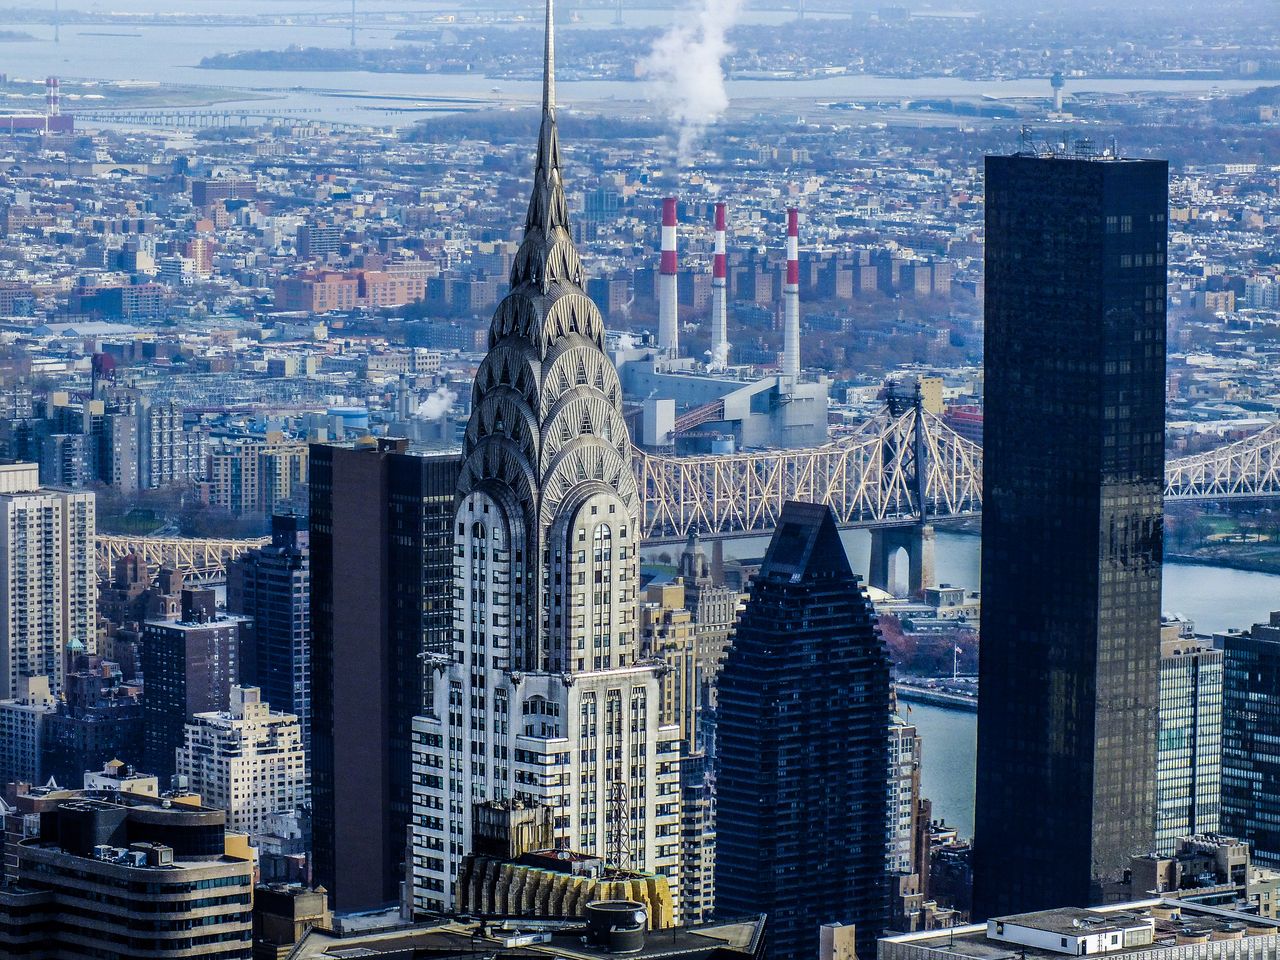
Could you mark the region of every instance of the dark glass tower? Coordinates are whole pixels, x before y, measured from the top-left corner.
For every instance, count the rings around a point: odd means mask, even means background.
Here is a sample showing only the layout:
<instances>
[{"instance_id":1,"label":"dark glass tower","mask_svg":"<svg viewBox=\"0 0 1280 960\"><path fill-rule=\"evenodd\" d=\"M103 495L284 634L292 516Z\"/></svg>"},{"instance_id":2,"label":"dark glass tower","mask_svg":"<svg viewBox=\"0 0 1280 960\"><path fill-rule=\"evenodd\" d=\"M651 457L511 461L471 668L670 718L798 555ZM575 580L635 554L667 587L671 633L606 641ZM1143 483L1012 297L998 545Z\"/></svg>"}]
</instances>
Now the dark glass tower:
<instances>
[{"instance_id":1,"label":"dark glass tower","mask_svg":"<svg viewBox=\"0 0 1280 960\"><path fill-rule=\"evenodd\" d=\"M1250 842L1254 861L1273 869L1280 867L1280 763L1275 746L1280 740L1280 612L1272 612L1269 624L1256 624L1246 633L1230 633L1214 637L1224 652L1223 736L1222 743L1222 830Z\"/></svg>"},{"instance_id":2,"label":"dark glass tower","mask_svg":"<svg viewBox=\"0 0 1280 960\"><path fill-rule=\"evenodd\" d=\"M412 800L411 719L424 710L423 653L447 647L452 614L452 521L461 460L451 455L425 457L408 454L406 440L379 440L377 446L344 447L315 444L310 447L310 491L312 570L312 748L313 834L316 880L329 890L335 910L352 913L396 902L400 894Z\"/></svg>"},{"instance_id":3,"label":"dark glass tower","mask_svg":"<svg viewBox=\"0 0 1280 960\"><path fill-rule=\"evenodd\" d=\"M242 650L240 670L243 685L258 686L273 709L297 715L302 728L304 745L310 746L310 555L308 518L287 513L271 517L272 544L244 554L228 566L227 607L230 612L246 616L251 620Z\"/></svg>"},{"instance_id":4,"label":"dark glass tower","mask_svg":"<svg viewBox=\"0 0 1280 960\"><path fill-rule=\"evenodd\" d=\"M974 916L985 917L1099 901L1101 882L1121 876L1132 854L1150 852L1154 828L1163 493L1167 168L1163 161L1019 154L986 160L985 396L981 646L975 853Z\"/></svg>"},{"instance_id":5,"label":"dark glass tower","mask_svg":"<svg viewBox=\"0 0 1280 960\"><path fill-rule=\"evenodd\" d=\"M768 956L774 960L817 956L821 923L857 923L859 955L874 956L875 940L886 924L888 726L890 710L889 665L870 602L850 566L829 507L792 502L786 505L720 674L718 700L717 842L715 912L721 918L768 913Z\"/></svg>"}]
</instances>

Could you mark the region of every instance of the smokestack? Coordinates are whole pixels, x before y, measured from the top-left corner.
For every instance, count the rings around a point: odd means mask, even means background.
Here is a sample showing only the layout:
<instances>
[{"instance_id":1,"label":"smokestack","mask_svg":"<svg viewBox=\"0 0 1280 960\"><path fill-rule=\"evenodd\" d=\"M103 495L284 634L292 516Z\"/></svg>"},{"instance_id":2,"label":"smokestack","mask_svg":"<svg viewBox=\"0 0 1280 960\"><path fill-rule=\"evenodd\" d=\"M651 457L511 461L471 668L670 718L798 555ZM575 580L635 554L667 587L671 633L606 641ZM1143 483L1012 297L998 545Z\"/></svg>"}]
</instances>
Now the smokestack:
<instances>
[{"instance_id":1,"label":"smokestack","mask_svg":"<svg viewBox=\"0 0 1280 960\"><path fill-rule=\"evenodd\" d=\"M794 383L799 379L801 367L800 348L799 304L798 211L795 207L787 210L788 221L786 246L787 260L787 275L783 291L784 305L784 343L782 367L782 374Z\"/></svg>"},{"instance_id":2,"label":"smokestack","mask_svg":"<svg viewBox=\"0 0 1280 960\"><path fill-rule=\"evenodd\" d=\"M663 200L663 214L661 236L661 259L659 284L659 329L658 338L660 351L664 356L675 357L679 354L678 292L677 287L677 200L669 197Z\"/></svg>"},{"instance_id":3,"label":"smokestack","mask_svg":"<svg viewBox=\"0 0 1280 960\"><path fill-rule=\"evenodd\" d=\"M718 369L728 364L729 344L727 338L727 273L726 250L727 208L726 203L717 203L715 207L715 229L712 292L711 333L710 344L711 366Z\"/></svg>"},{"instance_id":4,"label":"smokestack","mask_svg":"<svg viewBox=\"0 0 1280 960\"><path fill-rule=\"evenodd\" d=\"M52 117L60 115L60 92L59 81L57 77L50 76L46 78L46 115Z\"/></svg>"}]
</instances>

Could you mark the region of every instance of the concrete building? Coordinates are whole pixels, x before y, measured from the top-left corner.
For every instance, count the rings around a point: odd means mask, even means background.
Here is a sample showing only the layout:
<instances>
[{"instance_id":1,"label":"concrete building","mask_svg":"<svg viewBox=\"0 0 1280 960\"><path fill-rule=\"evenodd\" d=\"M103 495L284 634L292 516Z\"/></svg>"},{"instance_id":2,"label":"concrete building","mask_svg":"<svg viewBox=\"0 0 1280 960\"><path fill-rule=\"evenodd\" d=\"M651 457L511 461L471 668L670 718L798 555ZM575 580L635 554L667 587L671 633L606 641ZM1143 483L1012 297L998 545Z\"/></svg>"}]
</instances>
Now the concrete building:
<instances>
[{"instance_id":1,"label":"concrete building","mask_svg":"<svg viewBox=\"0 0 1280 960\"><path fill-rule=\"evenodd\" d=\"M455 515L454 630L451 654L430 661L428 706L414 721L414 790L412 908L417 914L449 911L457 904L460 863L473 846L473 809L480 801L513 799L553 807L554 847L600 858L610 867L663 876L678 896L680 798L677 732L660 723L660 663L644 658L638 643L639 502L618 374L604 350L605 332L600 313L583 291L584 273L572 237L561 173L554 92L554 27L548 2L542 120L524 237L511 272L511 291L493 314L488 352L477 373Z\"/></svg>"},{"instance_id":2,"label":"concrete building","mask_svg":"<svg viewBox=\"0 0 1280 960\"><path fill-rule=\"evenodd\" d=\"M1030 960L1054 960L1066 956L1110 956L1140 960L1238 960L1269 955L1280 947L1280 923L1231 910L1190 904L1172 899L1147 899L1087 909L1066 907L990 919L983 924L887 937L878 942L877 960L950 960L1023 956Z\"/></svg>"},{"instance_id":3,"label":"concrete building","mask_svg":"<svg viewBox=\"0 0 1280 960\"><path fill-rule=\"evenodd\" d=\"M1129 872L1129 883L1122 889L1125 897L1156 895L1204 905L1235 909L1273 919L1280 915L1280 873L1255 866L1252 862L1248 843L1218 833L1180 837L1168 855L1155 854L1132 859Z\"/></svg>"},{"instance_id":4,"label":"concrete building","mask_svg":"<svg viewBox=\"0 0 1280 960\"><path fill-rule=\"evenodd\" d=\"M96 650L96 606L95 499L92 493L40 488L37 464L31 463L0 464L0 700L17 697L23 677L46 676L54 696L62 692L67 646L74 643L88 653Z\"/></svg>"},{"instance_id":5,"label":"concrete building","mask_svg":"<svg viewBox=\"0 0 1280 960\"><path fill-rule=\"evenodd\" d=\"M308 799L308 779L299 721L293 714L272 711L257 687L232 686L228 711L198 713L186 724L184 745L178 750L176 767L178 776L186 778L187 787L200 796L205 804L226 811L228 828L254 837L266 831L271 814L300 808Z\"/></svg>"},{"instance_id":6,"label":"concrete building","mask_svg":"<svg viewBox=\"0 0 1280 960\"><path fill-rule=\"evenodd\" d=\"M286 440L282 434L274 433L261 440L243 440L227 442L208 452L204 480L200 485L202 499L209 504L236 513L260 513L270 515L278 505L291 498L297 486L306 484L308 477L308 454L306 442Z\"/></svg>"},{"instance_id":7,"label":"concrete building","mask_svg":"<svg viewBox=\"0 0 1280 960\"><path fill-rule=\"evenodd\" d=\"M1173 852L1181 838L1199 834L1216 834L1220 828L1222 769L1223 696L1223 654L1206 639L1182 636L1179 623L1162 626L1160 678L1159 738L1157 752L1156 797L1156 852L1165 856Z\"/></svg>"},{"instance_id":8,"label":"concrete building","mask_svg":"<svg viewBox=\"0 0 1280 960\"><path fill-rule=\"evenodd\" d=\"M148 620L143 627L141 662L145 685L144 708L144 753L146 769L166 782L176 771L176 751L185 743L185 724L196 714L228 710L232 687L239 681L239 650L244 618L217 614L212 591L182 590L179 620Z\"/></svg>"},{"instance_id":9,"label":"concrete building","mask_svg":"<svg viewBox=\"0 0 1280 960\"><path fill-rule=\"evenodd\" d=\"M725 373L704 372L691 359L669 359L647 349L616 350L614 357L625 396L639 401L649 396L674 399L676 412L674 445L677 453L712 453L711 439L729 439L736 450L819 446L828 440L829 381L793 382L780 375L747 381ZM644 435L637 440L647 448L667 445L661 439Z\"/></svg>"},{"instance_id":10,"label":"concrete building","mask_svg":"<svg viewBox=\"0 0 1280 960\"><path fill-rule=\"evenodd\" d=\"M92 661L83 668L67 674L64 697L54 714L46 718L43 743L44 761L43 775L67 786L79 786L86 771L101 769L107 762L114 761L141 768L144 762L144 712L140 684L125 684L120 666L108 661Z\"/></svg>"},{"instance_id":11,"label":"concrete building","mask_svg":"<svg viewBox=\"0 0 1280 960\"><path fill-rule=\"evenodd\" d=\"M43 748L44 726L57 709L57 701L50 691L49 678L24 676L20 680L16 698L0 700L0 786L14 782L43 783L46 778Z\"/></svg>"},{"instance_id":12,"label":"concrete building","mask_svg":"<svg viewBox=\"0 0 1280 960\"><path fill-rule=\"evenodd\" d=\"M34 833L14 843L14 881L0 888L0 955L35 960L137 960L142 957L201 958L205 960L251 960L253 861L244 838L226 833L224 812L121 793L71 791L29 801L26 808Z\"/></svg>"}]
</instances>

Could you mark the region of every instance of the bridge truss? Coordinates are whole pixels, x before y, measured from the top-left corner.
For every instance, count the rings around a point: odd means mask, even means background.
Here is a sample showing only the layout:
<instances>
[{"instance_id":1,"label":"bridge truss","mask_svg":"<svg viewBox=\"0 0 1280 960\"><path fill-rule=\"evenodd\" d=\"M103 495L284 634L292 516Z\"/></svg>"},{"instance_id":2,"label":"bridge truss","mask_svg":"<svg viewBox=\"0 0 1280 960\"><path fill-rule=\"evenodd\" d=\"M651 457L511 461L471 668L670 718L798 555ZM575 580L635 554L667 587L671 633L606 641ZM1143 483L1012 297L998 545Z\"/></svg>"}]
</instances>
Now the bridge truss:
<instances>
[{"instance_id":1,"label":"bridge truss","mask_svg":"<svg viewBox=\"0 0 1280 960\"><path fill-rule=\"evenodd\" d=\"M1280 495L1280 424L1273 424L1243 439L1206 452L1169 461L1166 468L1165 500L1213 500L1270 497Z\"/></svg>"},{"instance_id":2,"label":"bridge truss","mask_svg":"<svg viewBox=\"0 0 1280 960\"><path fill-rule=\"evenodd\" d=\"M915 403L891 404L851 435L818 448L720 456L674 457L637 452L635 462L642 502L642 535L651 542L684 540L692 532L713 536L749 535L773 530L787 499L807 500L831 505L841 525L885 525L918 522L922 516L932 519L955 519L975 515L981 510L981 449Z\"/></svg>"},{"instance_id":3,"label":"bridge truss","mask_svg":"<svg viewBox=\"0 0 1280 960\"><path fill-rule=\"evenodd\" d=\"M101 535L96 538L97 568L100 577L110 577L117 560L131 553L137 554L152 570L167 566L182 572L186 583L199 585L225 581L227 564L246 552L270 544L270 537L242 540L230 540L119 536Z\"/></svg>"}]
</instances>

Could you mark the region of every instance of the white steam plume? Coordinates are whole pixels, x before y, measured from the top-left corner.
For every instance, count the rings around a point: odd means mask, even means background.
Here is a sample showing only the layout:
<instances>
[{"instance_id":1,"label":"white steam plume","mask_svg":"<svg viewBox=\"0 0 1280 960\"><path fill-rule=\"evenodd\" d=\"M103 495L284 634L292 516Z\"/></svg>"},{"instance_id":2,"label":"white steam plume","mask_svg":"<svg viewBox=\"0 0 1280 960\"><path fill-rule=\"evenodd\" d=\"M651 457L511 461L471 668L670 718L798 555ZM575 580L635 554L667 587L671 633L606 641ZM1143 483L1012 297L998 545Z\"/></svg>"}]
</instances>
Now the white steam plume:
<instances>
[{"instance_id":1,"label":"white steam plume","mask_svg":"<svg viewBox=\"0 0 1280 960\"><path fill-rule=\"evenodd\" d=\"M630 332L624 332L619 335L618 342L618 349L622 351L628 351L634 349L637 345L637 340Z\"/></svg>"},{"instance_id":2,"label":"white steam plume","mask_svg":"<svg viewBox=\"0 0 1280 960\"><path fill-rule=\"evenodd\" d=\"M740 13L744 0L697 0L697 9L689 11L682 20L655 41L648 56L639 63L639 73L655 82L657 95L670 117L679 127L677 139L677 160L681 166L691 164L694 149L705 130L721 118L729 106L722 61L731 50L727 35Z\"/></svg>"},{"instance_id":3,"label":"white steam plume","mask_svg":"<svg viewBox=\"0 0 1280 960\"><path fill-rule=\"evenodd\" d=\"M415 415L426 420L437 420L449 413L457 399L457 393L450 389L442 384L418 406Z\"/></svg>"},{"instance_id":4,"label":"white steam plume","mask_svg":"<svg viewBox=\"0 0 1280 960\"><path fill-rule=\"evenodd\" d=\"M708 358L707 369L710 371L723 371L727 369L729 352L729 347L727 343L716 344L713 350L705 351Z\"/></svg>"}]
</instances>

